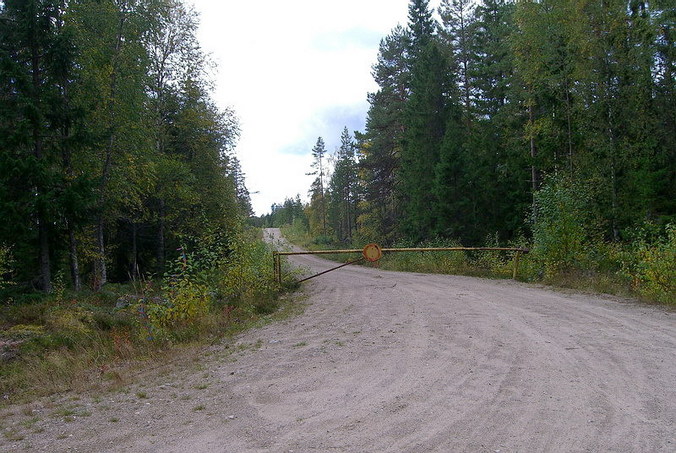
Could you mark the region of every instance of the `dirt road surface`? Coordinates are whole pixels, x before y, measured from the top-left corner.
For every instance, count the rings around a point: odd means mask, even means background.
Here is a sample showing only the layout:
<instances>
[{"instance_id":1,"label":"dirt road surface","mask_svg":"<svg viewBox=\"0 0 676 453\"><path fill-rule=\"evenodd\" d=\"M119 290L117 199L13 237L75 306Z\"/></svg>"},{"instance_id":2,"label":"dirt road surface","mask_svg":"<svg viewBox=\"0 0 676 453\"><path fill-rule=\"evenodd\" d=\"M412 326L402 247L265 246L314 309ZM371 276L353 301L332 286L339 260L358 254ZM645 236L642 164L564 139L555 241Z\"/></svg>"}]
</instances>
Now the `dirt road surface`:
<instances>
[{"instance_id":1,"label":"dirt road surface","mask_svg":"<svg viewBox=\"0 0 676 453\"><path fill-rule=\"evenodd\" d=\"M307 306L302 315L247 332L231 342L215 346L191 367L169 371L125 392L36 402L1 418L6 434L0 441L0 451L165 452L676 452L676 317L673 311L614 298L562 293L518 283L464 277L387 272L372 268L350 266L302 284ZM335 264L313 257L296 257L292 261L316 272ZM279 230L267 230L269 237L279 241ZM62 408L71 407L67 416Z\"/></svg>"}]
</instances>

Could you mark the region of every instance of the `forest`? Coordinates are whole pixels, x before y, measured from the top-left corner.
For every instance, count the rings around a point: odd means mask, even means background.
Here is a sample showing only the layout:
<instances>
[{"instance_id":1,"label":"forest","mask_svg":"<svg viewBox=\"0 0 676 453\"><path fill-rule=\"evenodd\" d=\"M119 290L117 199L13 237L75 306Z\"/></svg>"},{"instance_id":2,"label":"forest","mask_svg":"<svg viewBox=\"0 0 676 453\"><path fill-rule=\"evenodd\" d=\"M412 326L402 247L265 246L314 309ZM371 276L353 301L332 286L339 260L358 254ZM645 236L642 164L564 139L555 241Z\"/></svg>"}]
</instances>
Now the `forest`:
<instances>
[{"instance_id":1,"label":"forest","mask_svg":"<svg viewBox=\"0 0 676 453\"><path fill-rule=\"evenodd\" d=\"M232 110L219 110L210 97L210 64L196 41L197 15L177 0L116 1L7 1L0 4L0 83L3 91L0 106L0 233L2 280L49 293L57 281L78 290L85 286L97 289L110 282L124 282L149 274L162 276L180 247L193 245L209 237L225 243L242 230L243 222L250 213L249 197L234 149L239 133L238 118Z\"/></svg>"},{"instance_id":2,"label":"forest","mask_svg":"<svg viewBox=\"0 0 676 453\"><path fill-rule=\"evenodd\" d=\"M272 206L272 212L256 222L273 226L292 224L309 232L317 244L377 242L383 244L459 243L468 246L508 244L532 247L529 279L545 280L568 275L603 275L653 300L676 301L676 134L674 86L674 30L676 10L670 1L611 0L602 2L579 0L442 0L437 11L431 9L428 0L410 0L406 26L397 26L382 41L372 73L379 90L368 94L369 107L364 131L342 131L340 148L330 154L321 136L312 150L314 179L306 205L297 197Z\"/></svg>"},{"instance_id":3,"label":"forest","mask_svg":"<svg viewBox=\"0 0 676 453\"><path fill-rule=\"evenodd\" d=\"M171 344L203 340L224 334L276 310L277 290L269 264L270 251L245 221L251 214L250 199L235 149L240 132L238 117L232 109L220 109L212 99L214 66L196 40L198 15L180 0L0 0L0 267L0 392L7 398L23 391L48 393L90 380L92 369L110 369L111 380L120 378L115 366L136 358L171 350Z\"/></svg>"}]
</instances>

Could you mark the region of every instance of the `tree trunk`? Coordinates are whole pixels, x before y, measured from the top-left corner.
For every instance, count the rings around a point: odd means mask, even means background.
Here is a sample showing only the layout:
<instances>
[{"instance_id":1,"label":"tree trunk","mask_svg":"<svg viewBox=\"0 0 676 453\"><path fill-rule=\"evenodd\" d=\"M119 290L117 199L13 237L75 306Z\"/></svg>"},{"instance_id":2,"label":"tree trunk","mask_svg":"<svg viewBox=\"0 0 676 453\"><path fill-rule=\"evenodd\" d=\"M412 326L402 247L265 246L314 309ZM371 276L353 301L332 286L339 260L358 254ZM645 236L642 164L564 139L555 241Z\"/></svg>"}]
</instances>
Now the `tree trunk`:
<instances>
[{"instance_id":1,"label":"tree trunk","mask_svg":"<svg viewBox=\"0 0 676 453\"><path fill-rule=\"evenodd\" d=\"M69 247L69 254L71 277L74 291L81 291L81 281L79 267L78 254L77 249L77 245L74 228L73 228L69 221L68 223Z\"/></svg>"},{"instance_id":2,"label":"tree trunk","mask_svg":"<svg viewBox=\"0 0 676 453\"><path fill-rule=\"evenodd\" d=\"M110 126L108 140L101 177L101 183L99 187L99 208L102 212L99 214L96 235L96 239L98 251L98 256L95 261L95 274L94 288L98 291L107 281L107 270L105 260L106 256L105 249L105 241L104 234L105 230L104 213L106 203L108 183L113 162L113 154L115 145L116 133L116 126L114 104L117 91L117 73L118 69L116 59L120 53L123 41L123 33L126 17L125 12L120 12L120 15L115 45L115 53L113 59L113 67L110 76L110 98L108 103Z\"/></svg>"},{"instance_id":3,"label":"tree trunk","mask_svg":"<svg viewBox=\"0 0 676 453\"><path fill-rule=\"evenodd\" d=\"M568 150L568 169L571 176L573 175L573 148L572 131L571 108L570 90L569 89L568 79L567 78L565 83L566 97L566 110L567 128Z\"/></svg>"},{"instance_id":4,"label":"tree trunk","mask_svg":"<svg viewBox=\"0 0 676 453\"><path fill-rule=\"evenodd\" d=\"M620 238L618 223L618 189L617 174L616 147L615 134L612 125L612 116L609 108L607 113L609 126L608 127L608 134L610 145L610 161L611 195L611 224L613 239L615 242L619 242Z\"/></svg>"},{"instance_id":5,"label":"tree trunk","mask_svg":"<svg viewBox=\"0 0 676 453\"><path fill-rule=\"evenodd\" d=\"M40 290L47 292L51 292L52 288L51 281L50 256L49 231L45 212L43 207L38 206L37 212L39 251L38 253ZM35 105L40 107L40 95L42 83L41 76L41 54L37 44L38 40L37 36L33 36L31 51L31 64L32 86ZM33 150L36 160L40 161L43 157L42 126L42 118L39 117L32 120ZM35 188L38 199L44 193L38 182L38 187ZM34 34L36 29L35 24L33 24Z\"/></svg>"},{"instance_id":6,"label":"tree trunk","mask_svg":"<svg viewBox=\"0 0 676 453\"><path fill-rule=\"evenodd\" d=\"M50 262L49 249L50 251L49 242L48 227L44 218L41 208L38 215L39 231L39 260L40 282L40 290L47 292L52 292Z\"/></svg>"},{"instance_id":7,"label":"tree trunk","mask_svg":"<svg viewBox=\"0 0 676 453\"><path fill-rule=\"evenodd\" d=\"M132 263L131 276L132 280L137 280L139 276L138 263L138 253L137 240L138 228L136 223L132 221Z\"/></svg>"},{"instance_id":8,"label":"tree trunk","mask_svg":"<svg viewBox=\"0 0 676 453\"><path fill-rule=\"evenodd\" d=\"M98 255L95 262L95 276L94 289L98 291L103 285L107 283L107 271L105 257L106 257L104 232L105 230L105 223L102 215L99 215L96 234Z\"/></svg>"},{"instance_id":9,"label":"tree trunk","mask_svg":"<svg viewBox=\"0 0 676 453\"><path fill-rule=\"evenodd\" d=\"M535 144L534 135L531 130L530 137L530 155L532 160L531 171L532 193L534 197L539 187L538 173L537 168L535 163L535 159L537 155L537 150ZM533 108L532 105L529 105L529 120L532 127L534 120Z\"/></svg>"},{"instance_id":10,"label":"tree trunk","mask_svg":"<svg viewBox=\"0 0 676 453\"><path fill-rule=\"evenodd\" d=\"M157 251L156 249L157 267L158 273L162 274L164 272L165 262L165 204L164 200L160 200L159 213L159 224L157 236Z\"/></svg>"}]
</instances>

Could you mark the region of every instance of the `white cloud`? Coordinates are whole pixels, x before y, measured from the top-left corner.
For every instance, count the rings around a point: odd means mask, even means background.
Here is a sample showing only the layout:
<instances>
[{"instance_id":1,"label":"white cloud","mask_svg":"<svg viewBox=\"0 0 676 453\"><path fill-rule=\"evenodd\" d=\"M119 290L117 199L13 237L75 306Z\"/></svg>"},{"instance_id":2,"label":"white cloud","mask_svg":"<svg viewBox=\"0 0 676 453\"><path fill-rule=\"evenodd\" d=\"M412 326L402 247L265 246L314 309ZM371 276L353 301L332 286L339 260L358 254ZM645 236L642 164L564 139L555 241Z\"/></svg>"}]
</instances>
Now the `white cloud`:
<instances>
[{"instance_id":1,"label":"white cloud","mask_svg":"<svg viewBox=\"0 0 676 453\"><path fill-rule=\"evenodd\" d=\"M253 192L252 201L257 215L267 212L273 202L280 202L299 193L305 198L312 178L304 174L310 170L310 151L319 135L326 141L328 152L338 147L340 134L344 126L362 128L367 109L366 95L377 88L371 77L371 66L376 60L379 41L398 23L406 24L408 0L344 0L340 2L315 0L288 0L232 1L192 0L201 15L201 25L198 37L205 51L210 53L219 68L216 77L216 101L222 106L233 106L241 120L242 136L237 149L249 190Z\"/></svg>"}]
</instances>

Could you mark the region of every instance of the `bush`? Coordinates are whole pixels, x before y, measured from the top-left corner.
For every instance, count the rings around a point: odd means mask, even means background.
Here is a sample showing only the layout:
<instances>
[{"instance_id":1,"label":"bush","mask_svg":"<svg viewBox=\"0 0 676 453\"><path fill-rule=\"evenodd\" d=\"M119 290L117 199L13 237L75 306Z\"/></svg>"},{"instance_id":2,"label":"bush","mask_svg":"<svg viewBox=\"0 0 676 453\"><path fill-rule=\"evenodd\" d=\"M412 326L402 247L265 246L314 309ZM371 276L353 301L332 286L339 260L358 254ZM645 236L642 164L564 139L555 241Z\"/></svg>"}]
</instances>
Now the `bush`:
<instances>
[{"instance_id":1,"label":"bush","mask_svg":"<svg viewBox=\"0 0 676 453\"><path fill-rule=\"evenodd\" d=\"M383 269L407 271L412 272L443 273L454 274L466 274L471 272L469 259L466 252L462 251L454 251L452 252L402 252L386 254L381 261L381 265ZM436 239L428 242L419 244L403 241L396 244L394 248L429 247L462 247L457 241Z\"/></svg>"},{"instance_id":2,"label":"bush","mask_svg":"<svg viewBox=\"0 0 676 453\"><path fill-rule=\"evenodd\" d=\"M246 236L240 236L232 243L232 252L221 265L216 287L219 294L229 306L236 307L245 311L260 312L259 308L264 306L275 296L278 289L273 273L272 264L272 249L267 244ZM263 312L270 311L266 307Z\"/></svg>"},{"instance_id":3,"label":"bush","mask_svg":"<svg viewBox=\"0 0 676 453\"><path fill-rule=\"evenodd\" d=\"M635 242L634 246L624 257L622 272L631 279L632 286L635 291L647 298L669 303L676 304L676 225L667 225L664 236L650 243L642 237Z\"/></svg>"},{"instance_id":4,"label":"bush","mask_svg":"<svg viewBox=\"0 0 676 453\"><path fill-rule=\"evenodd\" d=\"M532 258L540 263L545 278L550 278L557 274L588 267L588 252L590 244L600 241L598 237L599 226L594 214L591 188L586 184L573 181L565 177L553 177L548 179L541 189L535 194L534 207L532 211L533 253Z\"/></svg>"},{"instance_id":5,"label":"bush","mask_svg":"<svg viewBox=\"0 0 676 453\"><path fill-rule=\"evenodd\" d=\"M196 326L209 313L211 302L211 297L208 289L205 285L193 282L186 278L179 281L173 285L166 296L166 300L161 303L153 303L148 306L147 311L147 316L152 327L159 331L170 331L183 329L192 326Z\"/></svg>"},{"instance_id":6,"label":"bush","mask_svg":"<svg viewBox=\"0 0 676 453\"><path fill-rule=\"evenodd\" d=\"M0 243L0 289L10 286L12 282L11 279L11 274L13 263L13 258L11 250L8 246L2 245Z\"/></svg>"},{"instance_id":7,"label":"bush","mask_svg":"<svg viewBox=\"0 0 676 453\"><path fill-rule=\"evenodd\" d=\"M272 250L254 235L254 231L247 231L231 238L227 243L221 240L218 235L206 235L206 239L198 242L187 239L187 243L194 243L192 251L186 246L179 249L181 253L170 266L169 272L165 275L162 295L158 297L144 297L131 308L136 312L141 331L146 333L149 338L167 339L180 341L214 333L223 328L233 318L246 319L273 312L277 307L275 299L278 289L272 270Z\"/></svg>"}]
</instances>

